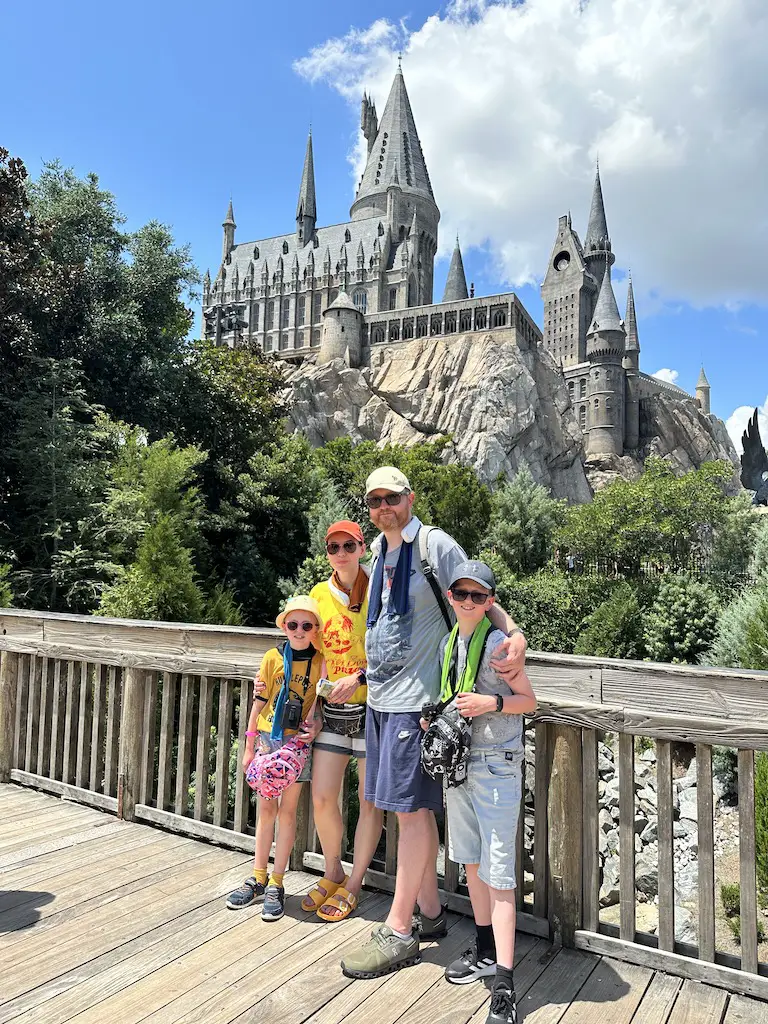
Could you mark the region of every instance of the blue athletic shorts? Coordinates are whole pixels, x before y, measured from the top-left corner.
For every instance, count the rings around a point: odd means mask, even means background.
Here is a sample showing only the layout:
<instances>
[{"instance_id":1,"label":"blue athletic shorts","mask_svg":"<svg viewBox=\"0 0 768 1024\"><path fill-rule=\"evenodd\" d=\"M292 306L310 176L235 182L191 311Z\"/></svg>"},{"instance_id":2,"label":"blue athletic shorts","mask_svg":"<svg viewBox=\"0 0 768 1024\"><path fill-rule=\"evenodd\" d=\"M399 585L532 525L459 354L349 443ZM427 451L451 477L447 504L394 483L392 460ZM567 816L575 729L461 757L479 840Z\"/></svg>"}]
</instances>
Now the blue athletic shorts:
<instances>
[{"instance_id":1,"label":"blue athletic shorts","mask_svg":"<svg viewBox=\"0 0 768 1024\"><path fill-rule=\"evenodd\" d=\"M381 810L400 812L411 812L422 809L440 811L443 805L441 784L422 772L420 760L420 751L422 732L419 722L420 712L395 713L375 711L368 705L366 720L366 760L365 799Z\"/></svg>"}]
</instances>

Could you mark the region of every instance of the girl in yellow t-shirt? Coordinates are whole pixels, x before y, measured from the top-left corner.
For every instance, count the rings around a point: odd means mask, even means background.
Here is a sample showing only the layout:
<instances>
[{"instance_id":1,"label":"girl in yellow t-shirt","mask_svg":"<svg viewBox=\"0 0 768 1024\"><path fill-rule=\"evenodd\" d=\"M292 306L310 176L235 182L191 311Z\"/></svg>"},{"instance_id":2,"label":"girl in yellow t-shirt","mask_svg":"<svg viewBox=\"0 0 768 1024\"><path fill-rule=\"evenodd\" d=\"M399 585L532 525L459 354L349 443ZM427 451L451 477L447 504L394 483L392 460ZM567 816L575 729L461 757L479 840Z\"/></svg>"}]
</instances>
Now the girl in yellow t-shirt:
<instances>
[{"instance_id":1,"label":"girl in yellow t-shirt","mask_svg":"<svg viewBox=\"0 0 768 1024\"><path fill-rule=\"evenodd\" d=\"M365 767L365 729L363 713L367 695L365 645L368 575L359 563L366 550L363 534L359 524L344 519L331 525L326 533L326 552L333 572L330 578L314 587L310 594L320 608L322 620L322 651L326 662L328 679L337 684L328 699L331 705L344 705L343 713L354 720L360 714L360 729L352 735L339 735L327 727L334 708L329 709L325 725L315 741L312 793L315 822L325 858L325 875L303 900L301 908L328 921L344 920L356 907L364 876L379 842L384 814L364 799ZM357 759L360 812L355 835L353 869L349 878L345 874L341 860L343 825L338 803L347 763L353 754Z\"/></svg>"}]
</instances>

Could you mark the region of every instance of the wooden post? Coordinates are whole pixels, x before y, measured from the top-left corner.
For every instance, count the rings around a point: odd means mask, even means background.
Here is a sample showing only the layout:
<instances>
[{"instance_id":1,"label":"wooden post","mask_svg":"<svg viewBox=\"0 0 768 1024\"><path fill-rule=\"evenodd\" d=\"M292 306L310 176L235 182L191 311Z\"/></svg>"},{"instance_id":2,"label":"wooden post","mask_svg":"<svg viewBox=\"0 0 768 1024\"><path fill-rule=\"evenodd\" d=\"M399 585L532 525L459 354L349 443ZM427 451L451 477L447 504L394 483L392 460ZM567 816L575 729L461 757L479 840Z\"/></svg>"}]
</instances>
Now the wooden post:
<instances>
[{"instance_id":1,"label":"wooden post","mask_svg":"<svg viewBox=\"0 0 768 1024\"><path fill-rule=\"evenodd\" d=\"M14 748L17 690L18 654L5 650L0 656L0 782L10 782L10 770L14 767Z\"/></svg>"},{"instance_id":2,"label":"wooden post","mask_svg":"<svg viewBox=\"0 0 768 1024\"><path fill-rule=\"evenodd\" d=\"M582 927L582 739L580 730L570 726L554 725L551 732L552 756L548 804L550 893L551 901L549 917L553 940L556 945L573 946L575 932Z\"/></svg>"},{"instance_id":3,"label":"wooden post","mask_svg":"<svg viewBox=\"0 0 768 1024\"><path fill-rule=\"evenodd\" d=\"M142 777L144 730L145 671L131 667L124 670L124 679L121 721L118 789L118 817L129 821L134 819L134 808L139 799Z\"/></svg>"}]
</instances>

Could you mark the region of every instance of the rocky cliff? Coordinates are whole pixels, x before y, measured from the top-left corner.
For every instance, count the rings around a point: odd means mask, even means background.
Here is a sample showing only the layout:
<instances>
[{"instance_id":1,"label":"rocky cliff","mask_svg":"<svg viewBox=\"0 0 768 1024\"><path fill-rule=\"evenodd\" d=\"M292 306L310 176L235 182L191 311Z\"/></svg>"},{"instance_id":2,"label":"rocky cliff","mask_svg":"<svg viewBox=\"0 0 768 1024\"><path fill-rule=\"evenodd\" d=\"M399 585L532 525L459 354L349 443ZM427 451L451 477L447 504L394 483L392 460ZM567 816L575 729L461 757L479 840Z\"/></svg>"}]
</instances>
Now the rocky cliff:
<instances>
[{"instance_id":1,"label":"rocky cliff","mask_svg":"<svg viewBox=\"0 0 768 1024\"><path fill-rule=\"evenodd\" d=\"M474 466L482 480L492 483L500 473L511 477L524 461L537 481L548 487L554 496L577 502L590 500L592 489L618 476L633 477L641 472L643 458L651 453L667 456L679 472L712 458L736 458L722 422L700 414L694 403L661 396L643 402L643 448L637 457L585 462L583 437L561 373L547 352L510 342L505 332L412 340L393 351L392 357L377 368L352 369L339 360L320 366L306 363L288 371L288 403L292 422L315 446L344 435L353 440L413 444L443 434L452 436L451 458Z\"/></svg>"}]
</instances>

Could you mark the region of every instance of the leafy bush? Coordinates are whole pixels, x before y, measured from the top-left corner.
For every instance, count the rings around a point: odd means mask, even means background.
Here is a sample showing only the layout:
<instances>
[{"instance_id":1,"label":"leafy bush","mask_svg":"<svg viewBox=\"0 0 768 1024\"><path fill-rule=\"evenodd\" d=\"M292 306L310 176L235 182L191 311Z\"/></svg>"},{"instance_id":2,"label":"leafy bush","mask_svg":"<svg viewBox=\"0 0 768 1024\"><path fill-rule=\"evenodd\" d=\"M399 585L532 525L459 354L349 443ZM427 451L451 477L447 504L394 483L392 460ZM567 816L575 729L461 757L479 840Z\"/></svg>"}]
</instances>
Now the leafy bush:
<instances>
[{"instance_id":1,"label":"leafy bush","mask_svg":"<svg viewBox=\"0 0 768 1024\"><path fill-rule=\"evenodd\" d=\"M768 582L763 582L757 588L745 591L723 609L718 619L714 638L710 648L701 658L703 664L722 667L739 667L747 669L768 669Z\"/></svg>"},{"instance_id":2,"label":"leafy bush","mask_svg":"<svg viewBox=\"0 0 768 1024\"><path fill-rule=\"evenodd\" d=\"M721 899L728 925L735 939L740 942L741 935L740 930L741 923L740 916L740 885L735 882L721 885ZM764 942L766 937L765 926L762 919L758 917L757 924L757 942Z\"/></svg>"},{"instance_id":3,"label":"leafy bush","mask_svg":"<svg viewBox=\"0 0 768 1024\"><path fill-rule=\"evenodd\" d=\"M629 659L642 659L645 654L643 635L643 618L636 591L630 584L623 582L618 585L608 600L604 601L585 621L583 629L573 649L576 654Z\"/></svg>"},{"instance_id":4,"label":"leafy bush","mask_svg":"<svg viewBox=\"0 0 768 1024\"><path fill-rule=\"evenodd\" d=\"M281 579L278 583L279 591L284 599L299 595L307 595L316 584L329 578L331 571L327 558L323 555L313 555L306 558L301 565L297 576L293 579Z\"/></svg>"},{"instance_id":5,"label":"leafy bush","mask_svg":"<svg viewBox=\"0 0 768 1024\"><path fill-rule=\"evenodd\" d=\"M768 898L768 754L760 751L755 758L754 786L755 790L755 828L757 883L763 902Z\"/></svg>"},{"instance_id":6,"label":"leafy bush","mask_svg":"<svg viewBox=\"0 0 768 1024\"><path fill-rule=\"evenodd\" d=\"M768 516L764 516L755 534L752 550L752 555L749 566L749 572L754 576L759 577L768 574Z\"/></svg>"},{"instance_id":7,"label":"leafy bush","mask_svg":"<svg viewBox=\"0 0 768 1024\"><path fill-rule=\"evenodd\" d=\"M10 566L6 564L0 566L0 608L5 607L11 607L13 596L11 588L7 578L10 572Z\"/></svg>"},{"instance_id":8,"label":"leafy bush","mask_svg":"<svg viewBox=\"0 0 768 1024\"><path fill-rule=\"evenodd\" d=\"M722 789L723 799L733 804L737 803L738 786L737 753L736 748L722 747L713 747L712 760L712 769L713 777L717 779Z\"/></svg>"},{"instance_id":9,"label":"leafy bush","mask_svg":"<svg viewBox=\"0 0 768 1024\"><path fill-rule=\"evenodd\" d=\"M699 658L712 645L717 623L717 597L710 586L681 574L667 578L661 585L656 598L646 617L644 637L649 658L655 661L690 664L698 662Z\"/></svg>"},{"instance_id":10,"label":"leafy bush","mask_svg":"<svg viewBox=\"0 0 768 1024\"><path fill-rule=\"evenodd\" d=\"M565 518L566 502L553 499L545 487L535 482L528 467L525 463L511 481L501 484L491 497L491 518L484 544L498 553L512 572L519 574L530 574L544 567L552 553L554 534Z\"/></svg>"},{"instance_id":11,"label":"leafy bush","mask_svg":"<svg viewBox=\"0 0 768 1024\"><path fill-rule=\"evenodd\" d=\"M727 515L715 532L714 541L712 545L709 568L712 573L742 573L748 570L756 539L761 526L761 519L747 494L740 494L727 501ZM765 555L768 557L768 546Z\"/></svg>"}]
</instances>

